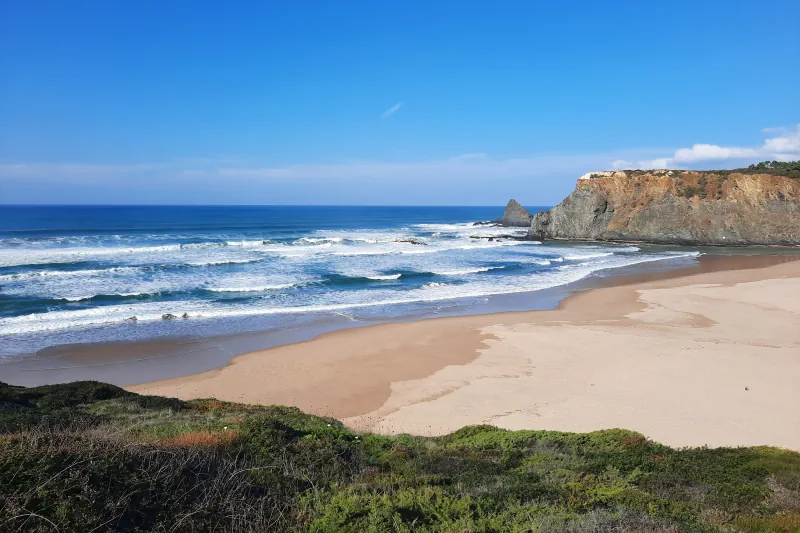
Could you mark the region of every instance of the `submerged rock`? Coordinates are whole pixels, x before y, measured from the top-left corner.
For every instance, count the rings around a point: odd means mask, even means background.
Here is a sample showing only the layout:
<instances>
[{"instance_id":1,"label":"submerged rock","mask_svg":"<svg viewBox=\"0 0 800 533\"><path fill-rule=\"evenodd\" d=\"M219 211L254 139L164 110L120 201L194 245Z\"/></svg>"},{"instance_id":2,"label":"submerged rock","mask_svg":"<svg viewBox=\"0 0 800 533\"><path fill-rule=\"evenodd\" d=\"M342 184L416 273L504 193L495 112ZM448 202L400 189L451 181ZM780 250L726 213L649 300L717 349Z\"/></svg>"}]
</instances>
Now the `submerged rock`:
<instances>
[{"instance_id":1,"label":"submerged rock","mask_svg":"<svg viewBox=\"0 0 800 533\"><path fill-rule=\"evenodd\" d=\"M486 240L490 242L499 241L497 242L502 242L503 239L512 240L528 240L525 233L521 233L519 234L510 234L488 235L471 235L469 239L480 240Z\"/></svg>"},{"instance_id":2,"label":"submerged rock","mask_svg":"<svg viewBox=\"0 0 800 533\"><path fill-rule=\"evenodd\" d=\"M511 198L506 207L503 216L497 221L504 226L525 227L530 226L533 216L515 200Z\"/></svg>"},{"instance_id":3,"label":"submerged rock","mask_svg":"<svg viewBox=\"0 0 800 533\"><path fill-rule=\"evenodd\" d=\"M482 221L474 222L473 221L472 226L502 226L502 224L498 221L500 220L493 220L491 221Z\"/></svg>"},{"instance_id":4,"label":"submerged rock","mask_svg":"<svg viewBox=\"0 0 800 533\"><path fill-rule=\"evenodd\" d=\"M417 239L411 238L400 238L402 239L398 239L394 242L403 243L404 243L416 245L421 245L425 246L429 244L427 243Z\"/></svg>"}]
</instances>

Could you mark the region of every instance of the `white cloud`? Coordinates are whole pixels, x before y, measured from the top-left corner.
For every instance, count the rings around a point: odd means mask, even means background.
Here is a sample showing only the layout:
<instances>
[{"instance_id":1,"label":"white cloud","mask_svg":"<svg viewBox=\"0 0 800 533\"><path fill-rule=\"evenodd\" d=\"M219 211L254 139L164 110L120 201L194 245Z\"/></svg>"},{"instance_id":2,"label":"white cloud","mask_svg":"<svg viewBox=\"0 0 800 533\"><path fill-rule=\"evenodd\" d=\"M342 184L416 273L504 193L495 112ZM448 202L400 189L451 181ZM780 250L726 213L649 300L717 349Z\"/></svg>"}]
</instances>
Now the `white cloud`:
<instances>
[{"instance_id":1,"label":"white cloud","mask_svg":"<svg viewBox=\"0 0 800 533\"><path fill-rule=\"evenodd\" d=\"M647 161L639 161L639 168L669 168L673 166L670 158L660 158Z\"/></svg>"},{"instance_id":2,"label":"white cloud","mask_svg":"<svg viewBox=\"0 0 800 533\"><path fill-rule=\"evenodd\" d=\"M640 161L636 164L627 168L684 168L688 164L693 164L717 161L735 161L742 164L764 160L777 160L788 161L800 159L800 125L794 130L783 128L765 128L762 132L777 134L775 137L767 138L760 147L727 147L711 144L695 144L690 148L680 148L675 151L672 157L666 157ZM617 170L619 161L612 161L612 167Z\"/></svg>"},{"instance_id":3,"label":"white cloud","mask_svg":"<svg viewBox=\"0 0 800 533\"><path fill-rule=\"evenodd\" d=\"M400 102L399 102L393 106L385 111L380 115L380 118L384 119L390 116L400 109L404 103Z\"/></svg>"},{"instance_id":4,"label":"white cloud","mask_svg":"<svg viewBox=\"0 0 800 533\"><path fill-rule=\"evenodd\" d=\"M781 136L772 138L766 140L763 148L764 152L773 154L777 157L783 155L800 154L800 126L798 126L798 131Z\"/></svg>"},{"instance_id":5,"label":"white cloud","mask_svg":"<svg viewBox=\"0 0 800 533\"><path fill-rule=\"evenodd\" d=\"M739 159L753 157L758 157L759 153L754 149L749 148L723 147L717 145L707 144L696 144L689 148L681 148L676 151L672 159L676 163L690 163L700 161L735 159Z\"/></svg>"}]
</instances>

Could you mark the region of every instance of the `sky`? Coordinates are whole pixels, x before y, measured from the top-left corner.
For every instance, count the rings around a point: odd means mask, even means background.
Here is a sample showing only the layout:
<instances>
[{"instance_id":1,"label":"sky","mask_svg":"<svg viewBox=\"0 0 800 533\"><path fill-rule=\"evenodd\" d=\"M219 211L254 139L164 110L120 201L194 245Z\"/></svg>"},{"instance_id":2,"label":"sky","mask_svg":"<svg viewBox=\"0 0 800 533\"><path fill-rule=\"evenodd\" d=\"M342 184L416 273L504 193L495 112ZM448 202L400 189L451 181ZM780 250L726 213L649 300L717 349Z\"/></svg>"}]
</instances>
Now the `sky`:
<instances>
[{"instance_id":1,"label":"sky","mask_svg":"<svg viewBox=\"0 0 800 533\"><path fill-rule=\"evenodd\" d=\"M570 192L580 174L609 168L733 168L764 159L800 160L800 4L797 0L626 2L467 1L217 2L196 1L76 2L0 2L0 203L136 204L501 205L513 196L526 205L554 205Z\"/></svg>"}]
</instances>

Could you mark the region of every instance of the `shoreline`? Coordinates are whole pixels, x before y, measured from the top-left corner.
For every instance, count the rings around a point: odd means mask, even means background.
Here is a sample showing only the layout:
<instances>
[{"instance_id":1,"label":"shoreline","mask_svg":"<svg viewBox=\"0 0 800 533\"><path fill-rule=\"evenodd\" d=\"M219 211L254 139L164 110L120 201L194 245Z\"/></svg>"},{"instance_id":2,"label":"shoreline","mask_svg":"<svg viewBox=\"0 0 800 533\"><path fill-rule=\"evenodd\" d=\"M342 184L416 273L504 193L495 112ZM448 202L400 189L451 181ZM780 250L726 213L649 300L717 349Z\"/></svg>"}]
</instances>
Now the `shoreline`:
<instances>
[{"instance_id":1,"label":"shoreline","mask_svg":"<svg viewBox=\"0 0 800 533\"><path fill-rule=\"evenodd\" d=\"M383 319L354 321L342 315L322 315L316 320L304 326L247 331L231 334L213 334L206 336L160 337L131 341L114 341L53 345L38 352L0 360L0 373L5 381L16 385L33 386L82 380L95 380L125 386L185 377L225 367L236 357L250 353L313 340L323 335L338 331L370 327L374 325L411 322L446 317L483 316L509 312L524 312L556 309L563 300L583 291L603 287L618 286L690 275L704 272L759 267L800 258L800 255L700 255L692 265L674 264L672 260L648 262L599 271L572 283L533 291L489 296L482 304L463 303L437 312L390 317Z\"/></svg>"},{"instance_id":2,"label":"shoreline","mask_svg":"<svg viewBox=\"0 0 800 533\"><path fill-rule=\"evenodd\" d=\"M799 290L800 262L784 257L771 267L735 269L708 268L712 271L682 276L654 275L649 279L586 290L565 298L554 310L470 315L374 325L324 334L312 340L234 357L227 366L203 373L128 387L135 392L188 398L209 397L237 402L294 405L305 411L340 418L356 429L386 433L442 434L469 424L491 423L500 427L573 431L626 427L673 446L768 444L800 450L800 429L787 428L800 414L788 406L800 404L800 392L786 381L800 382L800 345L790 294ZM748 338L762 328L777 327L759 316L759 304L748 303L754 285L763 284L754 294L766 291L790 310L780 309L783 327L772 341ZM665 352L639 361L642 346ZM696 313L682 309L680 302L699 305ZM671 403L682 407L674 413L664 412ZM771 431L763 425L781 415ZM702 292L715 291L726 293L710 298ZM734 381L750 381L733 391ZM721 261L734 268L735 258Z\"/></svg>"}]
</instances>

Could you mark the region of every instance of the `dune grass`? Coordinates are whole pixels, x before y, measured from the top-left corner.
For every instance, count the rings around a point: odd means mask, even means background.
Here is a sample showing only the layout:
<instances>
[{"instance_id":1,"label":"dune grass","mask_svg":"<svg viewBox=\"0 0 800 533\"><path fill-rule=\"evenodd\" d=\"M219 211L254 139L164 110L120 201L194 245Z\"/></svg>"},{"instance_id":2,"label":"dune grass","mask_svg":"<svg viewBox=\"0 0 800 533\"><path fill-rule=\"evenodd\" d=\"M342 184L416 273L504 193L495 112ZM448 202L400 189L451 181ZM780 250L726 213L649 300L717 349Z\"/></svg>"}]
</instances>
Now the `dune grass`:
<instances>
[{"instance_id":1,"label":"dune grass","mask_svg":"<svg viewBox=\"0 0 800 533\"><path fill-rule=\"evenodd\" d=\"M72 384L28 389L0 384L0 531L257 532L266 531L359 532L772 532L800 532L800 454L773 448L673 449L648 440L638 433L618 429L582 434L541 431L508 431L489 426L471 426L440 438L355 434L336 420L305 414L295 408L249 406L209 400L188 401L137 395L103 383L81 382Z\"/></svg>"}]
</instances>

